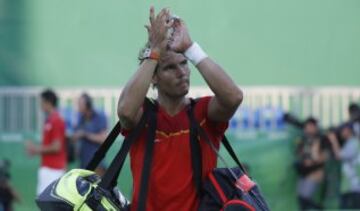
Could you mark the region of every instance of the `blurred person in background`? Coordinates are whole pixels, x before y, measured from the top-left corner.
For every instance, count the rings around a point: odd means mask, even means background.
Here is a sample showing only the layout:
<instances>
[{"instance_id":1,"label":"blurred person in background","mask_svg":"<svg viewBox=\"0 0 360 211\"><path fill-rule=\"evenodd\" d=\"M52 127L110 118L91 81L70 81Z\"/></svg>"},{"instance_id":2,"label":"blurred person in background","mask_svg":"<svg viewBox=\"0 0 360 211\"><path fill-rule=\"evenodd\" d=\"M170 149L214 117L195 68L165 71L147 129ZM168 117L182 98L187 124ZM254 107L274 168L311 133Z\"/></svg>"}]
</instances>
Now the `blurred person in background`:
<instances>
[{"instance_id":1,"label":"blurred person in background","mask_svg":"<svg viewBox=\"0 0 360 211\"><path fill-rule=\"evenodd\" d=\"M42 141L40 145L36 145L31 141L26 141L26 147L27 153L31 156L41 156L41 165L38 172L38 176L37 195L38 195L52 182L60 177L65 173L67 166L67 159L65 137L65 125L64 121L60 115L57 110L58 98L54 91L49 89L41 92L41 108L45 115L45 120L44 124L43 129Z\"/></svg>"},{"instance_id":2,"label":"blurred person in background","mask_svg":"<svg viewBox=\"0 0 360 211\"><path fill-rule=\"evenodd\" d=\"M340 131L340 135L343 142L342 147L340 147L338 138L334 132L328 132L328 139L330 142L336 159L340 160L342 165L341 190L340 209L360 209L360 145L359 141L355 135L353 129L353 124L347 123L341 127Z\"/></svg>"},{"instance_id":3,"label":"blurred person in background","mask_svg":"<svg viewBox=\"0 0 360 211\"><path fill-rule=\"evenodd\" d=\"M4 159L5 160L0 160L0 211L11 211L13 210L13 206L12 206L14 201L19 202L21 201L20 197L15 189L11 184L10 179L10 172L9 174L10 168L10 163L9 161Z\"/></svg>"},{"instance_id":4,"label":"blurred person in background","mask_svg":"<svg viewBox=\"0 0 360 211\"><path fill-rule=\"evenodd\" d=\"M80 168L85 168L90 161L96 151L106 138L107 136L107 119L104 113L96 110L94 107L92 98L87 93L83 93L80 97L78 101L78 110L80 115L79 118L78 123L75 127L72 139L77 142L78 147L77 152L78 158L80 162ZM97 174L101 176L106 171L106 166L103 160L96 170Z\"/></svg>"},{"instance_id":5,"label":"blurred person in background","mask_svg":"<svg viewBox=\"0 0 360 211\"><path fill-rule=\"evenodd\" d=\"M322 146L321 142L321 138L318 126L317 119L310 117L305 121L303 129L303 135L300 141L297 146L296 151L296 160L295 167L297 171L299 178L297 184L297 191L299 206L301 210L315 209L319 209L323 206L319 203L316 203L314 199L314 195L323 181L324 175L324 165L326 158L326 154Z\"/></svg>"},{"instance_id":6,"label":"blurred person in background","mask_svg":"<svg viewBox=\"0 0 360 211\"><path fill-rule=\"evenodd\" d=\"M359 140L360 138L360 106L355 103L351 103L348 108L348 111L350 120L349 120L352 124L354 134Z\"/></svg>"}]
</instances>

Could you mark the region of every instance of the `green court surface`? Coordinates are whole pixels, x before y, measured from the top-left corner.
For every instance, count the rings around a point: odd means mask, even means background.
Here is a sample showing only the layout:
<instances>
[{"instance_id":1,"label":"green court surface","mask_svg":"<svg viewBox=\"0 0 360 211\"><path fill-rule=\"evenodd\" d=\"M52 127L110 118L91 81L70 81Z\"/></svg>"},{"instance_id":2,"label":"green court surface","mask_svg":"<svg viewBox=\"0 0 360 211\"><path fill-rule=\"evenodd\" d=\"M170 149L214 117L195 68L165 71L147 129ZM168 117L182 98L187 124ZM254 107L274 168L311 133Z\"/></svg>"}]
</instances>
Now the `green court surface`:
<instances>
[{"instance_id":1,"label":"green court surface","mask_svg":"<svg viewBox=\"0 0 360 211\"><path fill-rule=\"evenodd\" d=\"M272 210L297 210L295 195L295 174L291 166L292 158L291 142L288 140L258 140L240 141L230 137L233 146L242 161L248 165L252 178L257 181L266 198ZM14 207L19 211L29 211L38 210L34 202L36 186L36 179L37 169L39 165L39 158L29 158L26 154L22 142L0 142L0 158L6 158L11 160L11 168L12 182L22 197L22 202ZM119 187L126 196L131 196L131 174L129 170L129 161L127 160L124 168L119 179ZM117 141L112 148L107 159L109 162L119 148L121 141ZM224 153L222 148L222 153L231 166L233 163L228 155ZM74 163L69 167L75 167ZM219 166L223 165L219 162Z\"/></svg>"}]
</instances>

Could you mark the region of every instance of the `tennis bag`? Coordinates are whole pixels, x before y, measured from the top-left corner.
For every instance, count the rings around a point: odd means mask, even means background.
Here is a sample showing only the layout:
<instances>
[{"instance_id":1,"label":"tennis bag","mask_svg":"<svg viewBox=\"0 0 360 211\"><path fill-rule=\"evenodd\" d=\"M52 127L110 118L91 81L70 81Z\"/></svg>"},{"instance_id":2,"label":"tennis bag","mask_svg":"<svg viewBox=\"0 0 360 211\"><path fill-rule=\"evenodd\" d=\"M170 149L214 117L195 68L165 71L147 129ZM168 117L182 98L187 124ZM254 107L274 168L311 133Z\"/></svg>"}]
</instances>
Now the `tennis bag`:
<instances>
[{"instance_id":1,"label":"tennis bag","mask_svg":"<svg viewBox=\"0 0 360 211\"><path fill-rule=\"evenodd\" d=\"M120 149L102 178L95 174L94 171L106 154L108 150L119 134L121 130L121 126L118 121L104 142L95 153L94 156L85 169L74 169L68 172L60 178L49 185L36 199L37 206L43 211L88 211L92 210L97 211L125 211L129 210L130 204L127 200L116 187L119 174L132 144L138 137L140 131L145 127L145 123L149 120L149 125L156 125L156 112L150 110L154 108L150 100L146 98L144 112L139 123L129 135L125 139ZM139 206L145 206L147 188L145 188L139 201ZM154 132L148 132L148 138L153 140L155 133L155 128L150 126L149 130ZM144 159L144 165L148 170L150 163ZM146 153L151 155L153 153L147 149ZM147 181L143 181L146 177L140 181L147 185ZM150 174L143 171L142 173Z\"/></svg>"},{"instance_id":2,"label":"tennis bag","mask_svg":"<svg viewBox=\"0 0 360 211\"><path fill-rule=\"evenodd\" d=\"M192 164L194 175L195 185L197 189L200 200L199 211L206 211L266 211L270 210L256 183L248 177L246 171L240 162L225 135L222 140L223 145L234 161L238 166L234 168L229 168L223 157L219 153L217 149L208 137L204 130L195 119L193 112L193 109L196 101L192 99L190 108L188 110L188 115L190 119L190 142L192 158ZM199 136L208 143L217 155L221 161L225 164L226 168L216 168L212 170L203 183L201 180L201 171L201 152L199 144Z\"/></svg>"}]
</instances>

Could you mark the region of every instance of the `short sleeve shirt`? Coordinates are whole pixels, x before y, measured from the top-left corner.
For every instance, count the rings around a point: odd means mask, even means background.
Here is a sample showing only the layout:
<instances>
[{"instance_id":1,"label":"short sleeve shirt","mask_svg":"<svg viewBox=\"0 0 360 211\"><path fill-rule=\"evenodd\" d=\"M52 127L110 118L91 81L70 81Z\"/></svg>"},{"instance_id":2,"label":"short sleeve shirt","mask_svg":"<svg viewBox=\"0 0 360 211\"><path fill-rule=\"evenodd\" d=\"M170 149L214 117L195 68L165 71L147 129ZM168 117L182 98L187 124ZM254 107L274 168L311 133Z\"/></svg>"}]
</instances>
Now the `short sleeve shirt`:
<instances>
[{"instance_id":1,"label":"short sleeve shirt","mask_svg":"<svg viewBox=\"0 0 360 211\"><path fill-rule=\"evenodd\" d=\"M160 105L157 115L157 126L153 157L150 176L149 187L147 197L146 207L148 211L155 211L159 210L168 211L182 211L197 210L198 206L198 201L196 191L193 180L193 171L192 166L189 133L190 124L186 110L187 106L174 116L170 116ZM196 119L205 131L217 149L228 125L228 122L216 123L208 119L208 105L211 97L204 97L198 99L194 109L194 114ZM131 168L134 184L131 210L136 210L137 207L145 147L147 128L145 126L138 139L131 148L130 155ZM200 140L202 159L202 175L204 179L211 170L216 167L217 157L215 153L205 140ZM130 131L121 131L124 136L128 135Z\"/></svg>"},{"instance_id":2,"label":"short sleeve shirt","mask_svg":"<svg viewBox=\"0 0 360 211\"><path fill-rule=\"evenodd\" d=\"M90 120L86 120L81 116L80 115L79 124L75 130L83 130L84 132L96 134L101 132L107 129L107 121L106 116L103 112L95 111L94 112ZM79 153L80 164L80 168L85 168L88 163L91 159L98 148L99 148L100 144L92 142L92 141L85 138L80 140Z\"/></svg>"},{"instance_id":3,"label":"short sleeve shirt","mask_svg":"<svg viewBox=\"0 0 360 211\"><path fill-rule=\"evenodd\" d=\"M65 169L67 164L66 148L65 137L65 125L64 121L58 112L55 111L50 114L49 115L46 119L43 129L43 137L42 144L43 146L47 146L51 144L55 141L60 141L61 147L59 152L50 154L43 154L41 157L41 166L57 169Z\"/></svg>"}]
</instances>

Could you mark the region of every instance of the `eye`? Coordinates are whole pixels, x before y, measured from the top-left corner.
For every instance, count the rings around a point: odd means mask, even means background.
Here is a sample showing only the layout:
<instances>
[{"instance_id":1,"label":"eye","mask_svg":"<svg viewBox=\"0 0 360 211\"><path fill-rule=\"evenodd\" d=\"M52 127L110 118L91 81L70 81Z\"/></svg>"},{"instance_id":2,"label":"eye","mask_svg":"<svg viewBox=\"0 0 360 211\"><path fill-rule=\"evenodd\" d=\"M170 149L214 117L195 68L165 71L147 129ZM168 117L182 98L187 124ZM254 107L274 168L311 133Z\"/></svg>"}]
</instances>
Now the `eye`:
<instances>
[{"instance_id":1,"label":"eye","mask_svg":"<svg viewBox=\"0 0 360 211\"><path fill-rule=\"evenodd\" d=\"M180 64L183 66L187 65L188 61L186 60L182 61Z\"/></svg>"},{"instance_id":2,"label":"eye","mask_svg":"<svg viewBox=\"0 0 360 211\"><path fill-rule=\"evenodd\" d=\"M168 65L163 68L163 71L167 71L173 69L177 68L176 67L175 65L171 64L172 65Z\"/></svg>"}]
</instances>

